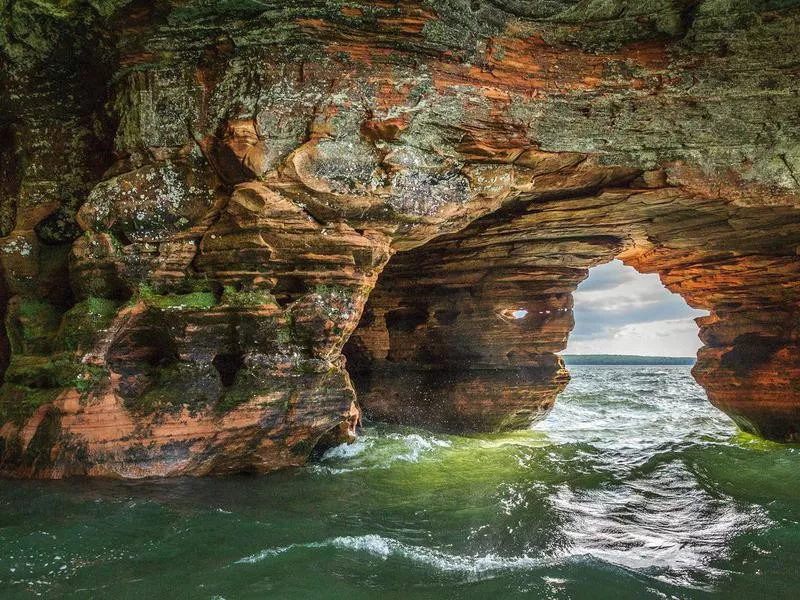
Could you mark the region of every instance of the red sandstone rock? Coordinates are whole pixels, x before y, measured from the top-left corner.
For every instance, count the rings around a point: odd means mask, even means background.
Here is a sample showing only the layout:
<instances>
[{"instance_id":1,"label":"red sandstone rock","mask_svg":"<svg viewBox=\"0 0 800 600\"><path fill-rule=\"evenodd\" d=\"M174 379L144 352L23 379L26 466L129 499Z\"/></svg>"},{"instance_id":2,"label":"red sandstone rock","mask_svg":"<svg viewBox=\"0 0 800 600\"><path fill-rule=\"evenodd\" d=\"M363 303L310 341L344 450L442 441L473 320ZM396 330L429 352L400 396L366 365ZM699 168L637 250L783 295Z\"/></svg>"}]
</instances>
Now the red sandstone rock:
<instances>
[{"instance_id":1,"label":"red sandstone rock","mask_svg":"<svg viewBox=\"0 0 800 600\"><path fill-rule=\"evenodd\" d=\"M572 328L571 294L591 266L619 257L642 272L658 272L666 286L712 314L700 322L704 347L694 371L714 402L746 429L774 439L795 440L799 434L798 312L800 125L797 120L799 10L755 8L749 3L666 3L659 11L614 1L592 8L546 3L405 1L284 3L273 8L176 2L129 5L121 0L101 15L83 1L53 12L31 4L35 33L11 30L0 58L0 218L5 377L0 392L0 473L19 476L57 477L80 474L126 477L265 471L303 463L315 448L351 439L361 403L371 416L456 431L482 431L526 426L547 413L568 377L558 353Z\"/></svg>"}]
</instances>

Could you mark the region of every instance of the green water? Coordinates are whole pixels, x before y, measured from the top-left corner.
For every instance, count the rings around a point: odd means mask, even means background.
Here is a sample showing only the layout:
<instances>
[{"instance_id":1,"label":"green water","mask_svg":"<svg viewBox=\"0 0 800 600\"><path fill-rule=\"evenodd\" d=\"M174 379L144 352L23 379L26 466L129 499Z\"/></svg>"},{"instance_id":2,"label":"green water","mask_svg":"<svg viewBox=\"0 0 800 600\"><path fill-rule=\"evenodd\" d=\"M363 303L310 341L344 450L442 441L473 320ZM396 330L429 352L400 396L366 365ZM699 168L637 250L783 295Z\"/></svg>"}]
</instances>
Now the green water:
<instances>
[{"instance_id":1,"label":"green water","mask_svg":"<svg viewBox=\"0 0 800 600\"><path fill-rule=\"evenodd\" d=\"M726 417L709 406L685 367L578 367L572 367L573 380L549 419L534 430L511 435L468 438L429 434L420 430L372 425L356 445L335 448L313 466L270 476L132 483L85 481L51 482L0 482L0 598L127 598L144 599L379 598L794 598L800 593L800 448L766 444L737 433Z\"/></svg>"}]
</instances>

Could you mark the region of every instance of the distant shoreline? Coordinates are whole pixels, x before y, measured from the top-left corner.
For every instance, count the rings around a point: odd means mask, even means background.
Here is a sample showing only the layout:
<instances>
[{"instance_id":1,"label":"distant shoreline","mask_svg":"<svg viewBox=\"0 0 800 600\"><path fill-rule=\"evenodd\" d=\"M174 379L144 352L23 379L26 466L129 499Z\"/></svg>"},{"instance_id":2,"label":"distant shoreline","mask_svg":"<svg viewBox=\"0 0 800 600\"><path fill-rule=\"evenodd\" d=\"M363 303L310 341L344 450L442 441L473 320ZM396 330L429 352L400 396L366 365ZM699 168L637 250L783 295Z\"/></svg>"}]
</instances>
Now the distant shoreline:
<instances>
[{"instance_id":1,"label":"distant shoreline","mask_svg":"<svg viewBox=\"0 0 800 600\"><path fill-rule=\"evenodd\" d=\"M693 365L696 361L695 357L675 357L653 356L629 355L595 354L578 355L576 354L565 354L561 355L564 360L566 365L661 365L665 366L678 365Z\"/></svg>"}]
</instances>

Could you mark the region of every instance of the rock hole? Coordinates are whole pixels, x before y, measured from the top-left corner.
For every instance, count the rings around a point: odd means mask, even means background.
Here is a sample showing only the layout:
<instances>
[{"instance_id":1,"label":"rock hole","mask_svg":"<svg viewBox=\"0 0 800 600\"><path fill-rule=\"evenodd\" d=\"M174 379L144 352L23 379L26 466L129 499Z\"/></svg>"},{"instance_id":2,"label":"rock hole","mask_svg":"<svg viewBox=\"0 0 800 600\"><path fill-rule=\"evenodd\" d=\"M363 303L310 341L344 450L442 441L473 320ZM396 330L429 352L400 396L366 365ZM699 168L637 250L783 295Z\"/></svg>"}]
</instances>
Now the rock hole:
<instances>
[{"instance_id":1,"label":"rock hole","mask_svg":"<svg viewBox=\"0 0 800 600\"><path fill-rule=\"evenodd\" d=\"M386 314L386 324L388 329L391 330L406 332L412 332L419 326L427 322L428 318L428 311L421 308L415 307L409 307L407 308L401 308L391 311Z\"/></svg>"},{"instance_id":2,"label":"rock hole","mask_svg":"<svg viewBox=\"0 0 800 600\"><path fill-rule=\"evenodd\" d=\"M308 287L301 278L294 276L285 276L279 278L272 292L279 305L283 308L301 296L308 292Z\"/></svg>"},{"instance_id":3,"label":"rock hole","mask_svg":"<svg viewBox=\"0 0 800 600\"><path fill-rule=\"evenodd\" d=\"M212 364L219 374L222 385L226 388L230 388L233 384L237 374L244 365L243 354L238 353L227 353L219 354L213 359Z\"/></svg>"},{"instance_id":4,"label":"rock hole","mask_svg":"<svg viewBox=\"0 0 800 600\"><path fill-rule=\"evenodd\" d=\"M120 334L109 351L108 361L114 370L123 370L134 369L138 365L145 365L149 367L162 367L177 361L178 355L173 343L164 325L156 320L142 319L133 323Z\"/></svg>"},{"instance_id":5,"label":"rock hole","mask_svg":"<svg viewBox=\"0 0 800 600\"><path fill-rule=\"evenodd\" d=\"M108 359L112 364L121 363L142 363L152 366L161 366L177 360L178 356L167 325L162 316L149 311L130 321L117 337L109 350Z\"/></svg>"},{"instance_id":6,"label":"rock hole","mask_svg":"<svg viewBox=\"0 0 800 600\"><path fill-rule=\"evenodd\" d=\"M590 269L588 277L580 283L573 295L575 327L570 334L566 355L628 355L655 356L691 359L701 345L697 324L692 319L707 315L706 311L691 308L680 295L670 292L655 273L643 274L617 260ZM540 309L547 316L562 314L569 316L569 311L559 313L557 307L550 303Z\"/></svg>"}]
</instances>

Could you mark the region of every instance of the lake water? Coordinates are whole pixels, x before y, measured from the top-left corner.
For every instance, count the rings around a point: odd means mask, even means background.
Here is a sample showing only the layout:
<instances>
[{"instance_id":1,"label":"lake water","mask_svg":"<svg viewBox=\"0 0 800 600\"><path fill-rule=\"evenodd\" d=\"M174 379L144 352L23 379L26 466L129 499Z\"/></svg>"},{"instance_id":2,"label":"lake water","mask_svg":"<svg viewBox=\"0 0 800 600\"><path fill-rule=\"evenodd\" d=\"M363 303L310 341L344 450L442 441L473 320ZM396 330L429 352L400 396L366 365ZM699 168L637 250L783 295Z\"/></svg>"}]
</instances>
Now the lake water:
<instances>
[{"instance_id":1,"label":"lake water","mask_svg":"<svg viewBox=\"0 0 800 600\"><path fill-rule=\"evenodd\" d=\"M724 415L711 407L685 367L571 367L573 379L549 418L530 432L467 438L432 434L419 429L369 425L357 444L331 449L318 463L269 476L128 483L93 481L37 482L0 481L0 598L221 599L304 598L380 599L497 598L795 598L800 590L800 448L762 442L738 432Z\"/></svg>"}]
</instances>

